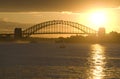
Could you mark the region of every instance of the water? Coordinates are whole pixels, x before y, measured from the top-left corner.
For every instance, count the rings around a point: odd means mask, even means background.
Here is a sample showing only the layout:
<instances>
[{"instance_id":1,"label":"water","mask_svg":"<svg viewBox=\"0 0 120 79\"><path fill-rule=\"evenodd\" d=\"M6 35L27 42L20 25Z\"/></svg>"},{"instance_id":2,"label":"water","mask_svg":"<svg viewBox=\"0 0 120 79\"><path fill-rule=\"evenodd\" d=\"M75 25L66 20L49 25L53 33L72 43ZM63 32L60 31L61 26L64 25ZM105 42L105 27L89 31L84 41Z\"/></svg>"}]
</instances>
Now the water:
<instances>
[{"instance_id":1,"label":"water","mask_svg":"<svg viewBox=\"0 0 120 79\"><path fill-rule=\"evenodd\" d=\"M62 44L48 43L39 43L37 44L33 43L29 43L23 44L25 43L20 44L12 43L7 43L5 44L0 44L0 79L120 79L120 45L118 44L65 44L66 46L66 48L60 48L60 45Z\"/></svg>"}]
</instances>

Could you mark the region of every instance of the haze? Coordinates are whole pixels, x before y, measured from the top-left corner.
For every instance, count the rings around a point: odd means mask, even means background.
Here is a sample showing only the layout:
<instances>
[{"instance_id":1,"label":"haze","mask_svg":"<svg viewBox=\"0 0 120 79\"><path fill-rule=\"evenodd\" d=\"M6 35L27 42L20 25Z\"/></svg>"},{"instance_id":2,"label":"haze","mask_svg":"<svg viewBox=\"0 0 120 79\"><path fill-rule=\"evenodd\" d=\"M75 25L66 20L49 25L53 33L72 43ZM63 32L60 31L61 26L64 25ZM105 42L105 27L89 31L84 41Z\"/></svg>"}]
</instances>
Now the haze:
<instances>
[{"instance_id":1,"label":"haze","mask_svg":"<svg viewBox=\"0 0 120 79\"><path fill-rule=\"evenodd\" d=\"M96 29L98 29L98 27L105 27L107 30L107 32L113 31L117 31L120 32L120 28L119 30L120 24L119 20L120 16L120 0L0 0L0 20L3 21L11 22L28 23L39 23L41 22L55 19L59 19L68 20L80 23L93 28ZM107 13L107 20L105 24L97 25L97 26L93 23L91 22L89 18L91 15L91 13L93 13L97 10L105 10Z\"/></svg>"}]
</instances>

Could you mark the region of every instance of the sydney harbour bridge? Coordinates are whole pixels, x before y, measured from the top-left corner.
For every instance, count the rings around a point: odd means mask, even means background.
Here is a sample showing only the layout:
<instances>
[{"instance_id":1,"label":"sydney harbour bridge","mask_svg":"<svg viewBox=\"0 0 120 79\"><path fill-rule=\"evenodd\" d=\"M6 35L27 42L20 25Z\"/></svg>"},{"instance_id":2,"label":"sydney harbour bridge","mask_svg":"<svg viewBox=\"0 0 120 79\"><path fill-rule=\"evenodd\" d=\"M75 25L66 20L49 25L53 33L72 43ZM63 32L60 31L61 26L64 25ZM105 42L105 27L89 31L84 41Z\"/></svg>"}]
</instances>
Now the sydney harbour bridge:
<instances>
[{"instance_id":1,"label":"sydney harbour bridge","mask_svg":"<svg viewBox=\"0 0 120 79\"><path fill-rule=\"evenodd\" d=\"M98 32L96 31L91 28L81 24L75 22L60 20L53 20L51 21L43 22L39 24L37 24L22 31L23 38L24 37L28 37L34 34L95 34Z\"/></svg>"},{"instance_id":2,"label":"sydney harbour bridge","mask_svg":"<svg viewBox=\"0 0 120 79\"><path fill-rule=\"evenodd\" d=\"M30 37L31 35L40 34L89 34L87 35L92 34L97 34L97 31L91 28L84 25L80 24L76 22L69 21L59 20L51 20L53 21L48 21L37 24L23 30L21 29L23 28L15 28L14 34L13 34L16 38L23 37Z\"/></svg>"}]
</instances>

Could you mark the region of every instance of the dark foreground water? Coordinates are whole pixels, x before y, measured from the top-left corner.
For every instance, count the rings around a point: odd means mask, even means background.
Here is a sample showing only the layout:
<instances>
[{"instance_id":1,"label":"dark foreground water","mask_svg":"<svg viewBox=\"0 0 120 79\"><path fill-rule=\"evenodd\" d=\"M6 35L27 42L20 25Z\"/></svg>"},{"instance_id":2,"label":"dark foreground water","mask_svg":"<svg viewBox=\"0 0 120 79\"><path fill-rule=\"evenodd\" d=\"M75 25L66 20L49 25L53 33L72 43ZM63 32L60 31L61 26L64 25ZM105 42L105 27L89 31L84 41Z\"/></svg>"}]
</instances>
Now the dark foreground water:
<instances>
[{"instance_id":1,"label":"dark foreground water","mask_svg":"<svg viewBox=\"0 0 120 79\"><path fill-rule=\"evenodd\" d=\"M0 79L120 79L120 45L118 44L66 44L66 48L60 48L60 46L61 44L50 43L26 44L6 43L8 44L0 44Z\"/></svg>"}]
</instances>

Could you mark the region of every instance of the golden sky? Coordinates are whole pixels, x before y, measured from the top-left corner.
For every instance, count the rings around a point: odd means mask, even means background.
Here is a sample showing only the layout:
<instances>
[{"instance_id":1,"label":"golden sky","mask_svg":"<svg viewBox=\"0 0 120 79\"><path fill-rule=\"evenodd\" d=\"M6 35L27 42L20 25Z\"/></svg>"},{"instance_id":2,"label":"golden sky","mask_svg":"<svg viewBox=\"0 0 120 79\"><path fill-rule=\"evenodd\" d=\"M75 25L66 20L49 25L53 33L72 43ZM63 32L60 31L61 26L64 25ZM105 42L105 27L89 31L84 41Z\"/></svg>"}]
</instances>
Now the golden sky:
<instances>
[{"instance_id":1,"label":"golden sky","mask_svg":"<svg viewBox=\"0 0 120 79\"><path fill-rule=\"evenodd\" d=\"M27 12L25 11L30 12L30 11L35 12L41 12L41 11L43 12L48 11L50 12L53 11L51 12L58 11L56 12L61 11L70 11L74 12L85 11L89 9L92 9L93 7L96 8L105 8L116 7L120 6L120 0L0 0L0 12Z\"/></svg>"},{"instance_id":2,"label":"golden sky","mask_svg":"<svg viewBox=\"0 0 120 79\"><path fill-rule=\"evenodd\" d=\"M2 21L11 22L26 23L30 23L35 24L40 23L45 21L54 20L65 20L70 21L77 22L81 24L85 25L92 28L96 30L98 30L99 27L105 27L107 31L107 32L114 31L120 32L120 19L119 21L120 15L120 9L119 7L117 8L112 8L96 9L90 10L86 12L71 12L67 11L59 12L0 12L0 20Z\"/></svg>"},{"instance_id":3,"label":"golden sky","mask_svg":"<svg viewBox=\"0 0 120 79\"><path fill-rule=\"evenodd\" d=\"M85 25L92 28L96 30L100 27L105 27L107 30L107 32L113 31L117 31L120 32L120 12L120 0L28 0L0 0L0 20L2 21L11 22L28 23L35 23L33 24L39 23L50 20L66 20L80 23L81 24Z\"/></svg>"}]
</instances>

